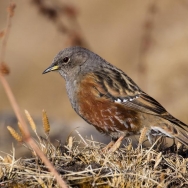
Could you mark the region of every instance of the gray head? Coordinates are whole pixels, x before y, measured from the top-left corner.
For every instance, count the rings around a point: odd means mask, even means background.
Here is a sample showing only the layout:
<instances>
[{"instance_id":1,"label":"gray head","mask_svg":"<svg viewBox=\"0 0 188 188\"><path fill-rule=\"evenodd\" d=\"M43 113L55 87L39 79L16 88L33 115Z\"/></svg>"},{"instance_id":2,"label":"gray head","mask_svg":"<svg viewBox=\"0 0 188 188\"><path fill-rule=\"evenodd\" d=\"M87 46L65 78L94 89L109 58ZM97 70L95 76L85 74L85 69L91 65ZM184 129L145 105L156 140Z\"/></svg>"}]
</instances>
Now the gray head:
<instances>
[{"instance_id":1,"label":"gray head","mask_svg":"<svg viewBox=\"0 0 188 188\"><path fill-rule=\"evenodd\" d=\"M91 57L89 56L97 55L84 48L80 47L71 47L63 50L58 53L53 60L52 64L43 72L43 74L47 73L51 71L59 71L59 72L64 78L65 79L68 77L72 76L78 72L79 72L80 67Z\"/></svg>"}]
</instances>

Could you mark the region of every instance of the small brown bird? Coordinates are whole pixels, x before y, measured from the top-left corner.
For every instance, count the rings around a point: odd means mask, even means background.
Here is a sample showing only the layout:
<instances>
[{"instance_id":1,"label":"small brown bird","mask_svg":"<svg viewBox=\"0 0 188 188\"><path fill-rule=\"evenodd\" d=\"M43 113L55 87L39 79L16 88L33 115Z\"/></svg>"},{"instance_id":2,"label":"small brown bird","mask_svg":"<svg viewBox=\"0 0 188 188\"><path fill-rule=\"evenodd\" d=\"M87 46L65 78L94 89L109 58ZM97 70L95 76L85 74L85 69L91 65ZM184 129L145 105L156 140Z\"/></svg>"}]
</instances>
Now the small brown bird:
<instances>
[{"instance_id":1,"label":"small brown bird","mask_svg":"<svg viewBox=\"0 0 188 188\"><path fill-rule=\"evenodd\" d=\"M51 65L42 73L44 74L53 71L58 71L65 80L66 82L66 87L69 99L74 110L87 122L95 127L98 131L107 135L111 136L112 140L111 144L117 141L121 142L125 136L137 134L145 127L149 130L147 134L150 143L154 135L164 135L171 138L175 138L183 144L188 146L188 126L171 115L165 110L165 108L154 99L144 92L135 84L133 80L122 71L106 61L96 54L86 49L79 47L71 47L59 52L55 57Z\"/></svg>"}]
</instances>

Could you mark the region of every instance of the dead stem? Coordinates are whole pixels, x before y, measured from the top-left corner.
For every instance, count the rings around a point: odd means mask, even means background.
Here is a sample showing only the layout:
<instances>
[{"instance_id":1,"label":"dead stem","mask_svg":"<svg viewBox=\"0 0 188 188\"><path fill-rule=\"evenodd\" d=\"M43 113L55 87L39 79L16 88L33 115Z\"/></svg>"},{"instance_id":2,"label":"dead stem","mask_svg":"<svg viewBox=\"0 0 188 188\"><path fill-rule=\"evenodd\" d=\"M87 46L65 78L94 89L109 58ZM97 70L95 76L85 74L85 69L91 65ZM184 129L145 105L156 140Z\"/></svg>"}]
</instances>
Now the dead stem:
<instances>
[{"instance_id":1,"label":"dead stem","mask_svg":"<svg viewBox=\"0 0 188 188\"><path fill-rule=\"evenodd\" d=\"M8 83L4 77L2 72L0 72L0 79L6 93L8 97L14 111L19 122L22 127L22 131L24 131L24 136L23 138L33 149L42 160L46 166L52 173L55 177L57 181L62 188L67 188L66 184L62 179L58 173L50 162L38 147L31 137L29 132L25 121L21 114L18 104ZM5 34L3 40L2 48L0 54L0 64L1 66L4 61L6 48L8 37L9 31L10 33L11 23L11 19L14 14L15 3L10 2L8 9L8 15L7 26L5 30Z\"/></svg>"},{"instance_id":2,"label":"dead stem","mask_svg":"<svg viewBox=\"0 0 188 188\"><path fill-rule=\"evenodd\" d=\"M80 26L77 20L78 12L78 11L74 6L69 3L65 3L61 1L60 2L56 1L51 1L51 3L49 3L45 0L31 0L31 1L36 7L43 16L51 20L57 28L62 34L63 36L67 36L66 37L65 43L64 41L65 46L81 46L89 48L89 47L88 43L87 43ZM65 20L68 20L68 25Z\"/></svg>"},{"instance_id":3,"label":"dead stem","mask_svg":"<svg viewBox=\"0 0 188 188\"><path fill-rule=\"evenodd\" d=\"M154 19L158 9L157 8L157 2L153 0L151 4L149 5L146 17L146 19L143 25L143 34L141 38L140 51L139 57L138 72L138 79L140 83L140 84L145 91L147 90L147 74L148 70L147 59L148 52L151 47L153 41L152 36L152 32L154 28Z\"/></svg>"}]
</instances>

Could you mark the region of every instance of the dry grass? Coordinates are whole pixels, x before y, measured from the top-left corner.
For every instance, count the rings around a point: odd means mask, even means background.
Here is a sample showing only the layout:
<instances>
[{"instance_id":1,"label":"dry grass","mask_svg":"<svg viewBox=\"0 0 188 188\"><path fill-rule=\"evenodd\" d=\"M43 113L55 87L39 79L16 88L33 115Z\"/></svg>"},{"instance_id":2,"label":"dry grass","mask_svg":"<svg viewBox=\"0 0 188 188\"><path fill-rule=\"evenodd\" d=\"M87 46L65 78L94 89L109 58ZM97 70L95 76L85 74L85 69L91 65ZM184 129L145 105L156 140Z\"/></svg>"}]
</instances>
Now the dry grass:
<instances>
[{"instance_id":1,"label":"dry grass","mask_svg":"<svg viewBox=\"0 0 188 188\"><path fill-rule=\"evenodd\" d=\"M179 154L186 153L182 151L178 153L174 151L169 153L170 150L156 150L152 149L157 147L158 141L150 148L144 148L140 144L138 148L133 148L131 141L127 139L126 144L116 151L112 153L106 153L102 152L102 149L105 145L96 141L82 138L78 140L70 136L65 144L58 142L58 146L53 145L48 138L39 137L35 130L38 146L48 158L58 171L60 174L70 187L149 187L188 187L188 159ZM32 157L26 158L15 159L15 148L13 148L13 155L7 154L6 158L0 157L0 186L5 187L59 187L55 179L44 164L42 160L37 156L33 149L24 143L23 144L31 151ZM13 132L17 135L16 131Z\"/></svg>"},{"instance_id":2,"label":"dry grass","mask_svg":"<svg viewBox=\"0 0 188 188\"><path fill-rule=\"evenodd\" d=\"M28 148L32 155L30 158L25 158L15 159L15 148L13 148L13 154L9 154L5 157L0 157L0 187L59 187L57 180L64 188L64 182L62 182L62 177L70 187L159 187L188 187L188 166L187 151L183 150L180 144L177 146L178 152L173 147L165 151L159 142L159 138L150 148L143 148L142 144L144 140L146 129L143 130L139 140L139 148L133 148L131 141L127 139L127 144L115 152L109 153L102 152L102 149L105 145L92 140L85 139L78 133L81 139L77 140L70 136L65 144L58 143L58 146L54 146L50 141L49 137L50 127L45 111L43 113L43 125L45 138L40 137L37 132L36 125L28 112L25 112L29 123L36 135L36 140L37 148L28 131L26 124L21 115L17 104L9 86L4 76L8 74L10 71L5 60L5 56L7 41L11 25L11 19L14 14L15 4L11 2L8 8L7 25L4 30L0 31L0 38L2 38L2 48L0 52L0 75L1 81L9 97L19 121L20 134L9 126L7 127L13 137L24 146ZM36 6L41 14L49 17L60 31L67 36L66 45L77 45L88 46L79 26L76 19L77 14L76 9L72 6L65 5L61 6L49 6L42 1L38 0L31 0ZM148 50L152 41L153 18L157 12L155 2L147 9L150 17L145 23L143 38L141 44L140 67L138 67L140 73L144 80L143 74L147 73L147 67L145 60ZM67 19L72 21L70 25L66 25L60 18L66 13ZM61 176L61 179L51 164L52 163ZM48 160L42 155L44 154L47 156Z\"/></svg>"}]
</instances>

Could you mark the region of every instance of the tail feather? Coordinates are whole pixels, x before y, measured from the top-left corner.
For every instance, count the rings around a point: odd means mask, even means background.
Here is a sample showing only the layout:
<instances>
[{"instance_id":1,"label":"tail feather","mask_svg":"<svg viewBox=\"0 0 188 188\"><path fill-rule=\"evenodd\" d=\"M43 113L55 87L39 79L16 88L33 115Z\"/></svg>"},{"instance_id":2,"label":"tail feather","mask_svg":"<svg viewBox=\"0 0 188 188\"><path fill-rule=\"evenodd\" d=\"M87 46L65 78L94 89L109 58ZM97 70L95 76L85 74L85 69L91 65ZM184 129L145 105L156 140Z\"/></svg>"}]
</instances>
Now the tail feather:
<instances>
[{"instance_id":1,"label":"tail feather","mask_svg":"<svg viewBox=\"0 0 188 188\"><path fill-rule=\"evenodd\" d=\"M173 130L172 135L183 144L187 146L188 146L188 125L187 125L179 120L175 118L172 115L172 121L170 121L174 124L172 124L174 132Z\"/></svg>"},{"instance_id":2,"label":"tail feather","mask_svg":"<svg viewBox=\"0 0 188 188\"><path fill-rule=\"evenodd\" d=\"M158 134L158 135L162 133L162 134L167 136L168 137L177 139L179 141L186 146L188 146L188 132L184 126L188 126L187 125L183 123L181 125L177 124L179 125L170 122L170 123L159 124L154 126L151 126L151 130L156 131L154 132ZM179 120L178 123L181 123Z\"/></svg>"},{"instance_id":3,"label":"tail feather","mask_svg":"<svg viewBox=\"0 0 188 188\"><path fill-rule=\"evenodd\" d=\"M179 141L183 144L187 146L188 146L188 125L187 125L174 117L167 112L161 116L165 119L169 121L167 122L169 123L165 124L167 126L163 126L163 130L168 134L165 135L168 135L173 138L177 139Z\"/></svg>"},{"instance_id":4,"label":"tail feather","mask_svg":"<svg viewBox=\"0 0 188 188\"><path fill-rule=\"evenodd\" d=\"M179 134L175 134L174 137L183 144L187 146L188 146L188 132L185 132L185 130L180 130L179 128L178 133Z\"/></svg>"},{"instance_id":5,"label":"tail feather","mask_svg":"<svg viewBox=\"0 0 188 188\"><path fill-rule=\"evenodd\" d=\"M181 121L177 119L171 115L167 112L165 113L168 113L161 116L161 117L167 120L176 126L180 127L182 130L183 128L183 130L188 132L188 125L187 125Z\"/></svg>"}]
</instances>

